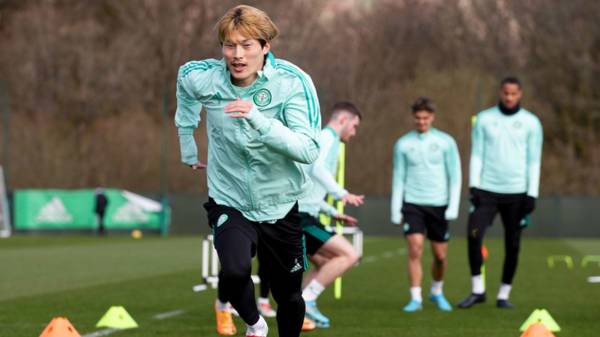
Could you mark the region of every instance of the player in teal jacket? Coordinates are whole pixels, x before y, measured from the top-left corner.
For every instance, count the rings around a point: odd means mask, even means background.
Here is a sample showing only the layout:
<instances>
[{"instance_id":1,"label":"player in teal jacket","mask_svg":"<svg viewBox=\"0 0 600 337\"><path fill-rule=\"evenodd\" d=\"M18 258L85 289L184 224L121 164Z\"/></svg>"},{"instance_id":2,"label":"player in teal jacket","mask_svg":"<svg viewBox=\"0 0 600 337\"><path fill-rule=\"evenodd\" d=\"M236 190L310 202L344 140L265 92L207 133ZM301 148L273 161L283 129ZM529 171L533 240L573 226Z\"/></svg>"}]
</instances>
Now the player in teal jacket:
<instances>
[{"instance_id":1,"label":"player in teal jacket","mask_svg":"<svg viewBox=\"0 0 600 337\"><path fill-rule=\"evenodd\" d=\"M293 64L275 58L270 51L270 43L278 34L277 28L265 13L253 7L241 5L231 9L222 17L217 26L223 59L188 62L180 68L177 80L177 109L175 120L179 135L182 161L194 169L207 169L209 201L205 204L221 266L219 277L219 299L216 303L216 308L219 333L228 335L236 333L228 311L227 300L233 305L247 325L246 336L266 336L268 329L266 322L258 313L254 299L254 288L251 278L251 259L257 253L261 262L270 274L273 297L278 303L277 318L280 336L298 337L303 320L305 307L301 294L302 273L305 265L302 231L299 221L297 201L304 196L311 184L301 165L312 163L319 155L318 135L320 130L320 110L315 88L309 76ZM208 164L199 161L193 133L200 120L200 109L205 108L208 145Z\"/></svg>"},{"instance_id":2,"label":"player in teal jacket","mask_svg":"<svg viewBox=\"0 0 600 337\"><path fill-rule=\"evenodd\" d=\"M394 146L393 175L391 213L391 222L398 225L404 221L403 229L408 243L408 270L411 287L411 300L403 309L407 312L422 310L421 280L422 276L421 259L425 234L431 243L434 260L432 266L432 283L430 298L440 310L451 311L451 306L443 295L443 278L447 263L446 259L449 236L448 221L457 219L461 189L461 172L460 159L456 143L450 135L432 127L435 116L435 108L432 101L424 96L416 100L412 106L412 110L416 128L399 139Z\"/></svg>"},{"instance_id":3,"label":"player in teal jacket","mask_svg":"<svg viewBox=\"0 0 600 337\"><path fill-rule=\"evenodd\" d=\"M460 308L467 308L486 300L485 286L481 273L482 258L481 247L486 228L491 226L495 215L500 212L505 232L505 257L501 284L497 297L496 305L500 308L513 308L512 304L508 301L513 278L516 271L520 246L521 231L528 221L524 218L534 210L539 191L539 187L543 134L541 123L535 115L520 106L522 91L520 80L509 76L500 83L500 101L498 105L478 113L472 131L472 144L469 180L472 208L468 223L468 247L470 268L472 277L472 294L459 303Z\"/></svg>"},{"instance_id":4,"label":"player in teal jacket","mask_svg":"<svg viewBox=\"0 0 600 337\"><path fill-rule=\"evenodd\" d=\"M321 147L318 159L311 165L307 167L307 171L314 183L310 193L299 202L300 215L306 242L306 252L315 267L308 271L304 281L305 286L302 294L306 304L306 316L313 321L317 327L326 328L330 326L330 319L321 313L317 306L317 299L327 286L358 262L359 257L351 243L341 235L334 233L320 222L318 213L325 213L338 220L356 226L357 220L347 215L338 213L336 209L325 202L326 193L336 199L357 207L363 203L364 196L350 193L339 185L335 179L337 167L340 142L349 142L355 135L362 118L361 113L355 105L349 102L338 102L333 106L332 113L326 128L321 133L320 141Z\"/></svg>"}]
</instances>

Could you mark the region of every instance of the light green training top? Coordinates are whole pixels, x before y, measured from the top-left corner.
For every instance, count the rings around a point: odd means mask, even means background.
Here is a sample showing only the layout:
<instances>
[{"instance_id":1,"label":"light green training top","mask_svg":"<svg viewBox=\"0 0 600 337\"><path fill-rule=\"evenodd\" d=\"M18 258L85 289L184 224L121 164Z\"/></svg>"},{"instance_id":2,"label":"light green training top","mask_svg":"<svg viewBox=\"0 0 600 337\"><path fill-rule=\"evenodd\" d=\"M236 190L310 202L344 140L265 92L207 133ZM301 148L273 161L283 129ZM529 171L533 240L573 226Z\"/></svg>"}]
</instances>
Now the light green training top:
<instances>
[{"instance_id":1,"label":"light green training top","mask_svg":"<svg viewBox=\"0 0 600 337\"><path fill-rule=\"evenodd\" d=\"M423 134L414 130L401 137L395 144L393 152L393 173L391 211L391 223L399 224L402 218L401 211L403 202L424 206L447 206L445 217L449 221L457 218L460 200L461 184L462 177L459 153L456 143L452 137L444 132L433 128Z\"/></svg>"},{"instance_id":2,"label":"light green training top","mask_svg":"<svg viewBox=\"0 0 600 337\"><path fill-rule=\"evenodd\" d=\"M339 135L330 127L327 127L322 130L320 137L320 149L318 159L312 164L307 167L307 171L313 182L313 186L309 194L299 201L299 211L308 213L315 217L321 212L333 216L338 214L337 210L333 206L328 204L324 199L327 194L333 195L334 199L339 200L349 192L339 186L334 178L337 170L340 141Z\"/></svg>"},{"instance_id":3,"label":"light green training top","mask_svg":"<svg viewBox=\"0 0 600 337\"><path fill-rule=\"evenodd\" d=\"M317 159L319 151L318 137L321 123L320 108L315 88L310 77L296 66L284 60L276 59L269 52L264 66L255 82L247 87L237 87L232 84L230 74L224 60L211 59L188 62L180 68L177 80L177 109L174 121L178 129L182 162L190 165L198 162L197 149L193 134L200 121L200 109L205 107L208 144L207 176L209 196L219 204L235 208L252 221L273 222L284 217L298 200L303 197L310 187L311 182L303 171L302 164L309 164ZM224 111L224 106L238 98L254 103L254 107L247 118L231 118Z\"/></svg>"},{"instance_id":4,"label":"light green training top","mask_svg":"<svg viewBox=\"0 0 600 337\"><path fill-rule=\"evenodd\" d=\"M504 115L497 106L478 113L472 132L472 148L471 152L469 186L497 193L509 194L526 193L530 196L537 197L539 193L539 188L543 135L542 125L537 117L530 112L522 108L513 115Z\"/></svg>"}]
</instances>

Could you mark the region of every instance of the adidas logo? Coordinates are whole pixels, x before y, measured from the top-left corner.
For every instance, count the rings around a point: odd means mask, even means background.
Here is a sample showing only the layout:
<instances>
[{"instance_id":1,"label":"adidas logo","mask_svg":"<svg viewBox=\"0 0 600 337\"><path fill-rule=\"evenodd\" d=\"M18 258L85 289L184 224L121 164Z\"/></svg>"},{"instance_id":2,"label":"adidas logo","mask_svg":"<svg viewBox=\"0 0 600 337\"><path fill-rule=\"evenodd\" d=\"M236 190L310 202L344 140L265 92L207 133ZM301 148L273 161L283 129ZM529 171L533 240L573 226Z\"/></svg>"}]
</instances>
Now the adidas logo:
<instances>
[{"instance_id":1,"label":"adidas logo","mask_svg":"<svg viewBox=\"0 0 600 337\"><path fill-rule=\"evenodd\" d=\"M128 202L122 206L118 208L113 217L113 221L120 223L145 223L149 221L150 217L144 211L141 207L131 202Z\"/></svg>"},{"instance_id":2,"label":"adidas logo","mask_svg":"<svg viewBox=\"0 0 600 337\"><path fill-rule=\"evenodd\" d=\"M290 271L290 273L294 273L303 269L302 264L301 265L298 261L298 258L295 259L295 264L293 268Z\"/></svg>"},{"instance_id":3,"label":"adidas logo","mask_svg":"<svg viewBox=\"0 0 600 337\"><path fill-rule=\"evenodd\" d=\"M46 204L42 207L36 217L36 221L42 223L61 223L70 222L73 220L73 216L67 211L63 203L59 198L55 196Z\"/></svg>"}]
</instances>

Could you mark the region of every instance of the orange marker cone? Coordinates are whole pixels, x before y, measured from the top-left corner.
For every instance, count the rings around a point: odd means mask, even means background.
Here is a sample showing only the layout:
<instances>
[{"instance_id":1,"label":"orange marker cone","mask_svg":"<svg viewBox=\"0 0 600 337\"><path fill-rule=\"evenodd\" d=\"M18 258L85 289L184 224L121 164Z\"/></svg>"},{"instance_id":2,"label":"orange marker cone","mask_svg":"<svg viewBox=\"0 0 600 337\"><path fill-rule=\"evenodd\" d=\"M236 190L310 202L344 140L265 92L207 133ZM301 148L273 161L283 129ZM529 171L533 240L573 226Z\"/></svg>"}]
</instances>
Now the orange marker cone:
<instances>
[{"instance_id":1,"label":"orange marker cone","mask_svg":"<svg viewBox=\"0 0 600 337\"><path fill-rule=\"evenodd\" d=\"M528 329L520 336L522 337L555 337L555 335L550 331L544 325L540 323L535 323L531 325L530 325Z\"/></svg>"},{"instance_id":2,"label":"orange marker cone","mask_svg":"<svg viewBox=\"0 0 600 337\"><path fill-rule=\"evenodd\" d=\"M56 317L48 324L42 333L39 337L81 337L80 335L67 318L61 317Z\"/></svg>"}]
</instances>

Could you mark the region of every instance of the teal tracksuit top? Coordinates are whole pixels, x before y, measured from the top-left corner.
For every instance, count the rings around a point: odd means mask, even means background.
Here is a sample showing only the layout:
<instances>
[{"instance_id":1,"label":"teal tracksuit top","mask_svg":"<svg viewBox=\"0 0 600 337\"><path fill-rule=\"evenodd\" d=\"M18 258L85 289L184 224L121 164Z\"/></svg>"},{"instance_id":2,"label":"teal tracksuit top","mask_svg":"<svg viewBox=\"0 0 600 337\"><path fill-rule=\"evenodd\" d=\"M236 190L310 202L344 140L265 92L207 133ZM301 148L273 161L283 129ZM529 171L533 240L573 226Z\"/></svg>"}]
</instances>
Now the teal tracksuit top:
<instances>
[{"instance_id":1,"label":"teal tracksuit top","mask_svg":"<svg viewBox=\"0 0 600 337\"><path fill-rule=\"evenodd\" d=\"M252 221L273 222L284 217L298 200L303 197L310 187L311 182L304 172L302 164L310 164L317 159L319 152L318 138L321 121L319 104L315 88L310 77L296 66L284 60L276 59L269 52L264 66L254 83L247 87L237 87L232 84L230 74L224 60L211 59L188 62L179 69L177 81L177 109L174 121L178 129L182 162L190 165L198 162L197 149L193 134L200 121L200 109L205 107L208 144L207 176L209 196L219 204L235 208ZM254 107L247 118L231 118L224 111L224 106L238 98L254 103Z\"/></svg>"},{"instance_id":2,"label":"teal tracksuit top","mask_svg":"<svg viewBox=\"0 0 600 337\"><path fill-rule=\"evenodd\" d=\"M457 219L460 200L461 184L461 170L460 159L456 143L450 135L439 130L433 128L423 134L414 130L401 137L395 144L393 152L393 175L391 209L391 223L399 224L402 218L401 211L403 202L424 206L447 206L445 216L447 220Z\"/></svg>"},{"instance_id":3,"label":"teal tracksuit top","mask_svg":"<svg viewBox=\"0 0 600 337\"><path fill-rule=\"evenodd\" d=\"M530 112L522 108L513 115L506 115L501 112L498 107L492 107L477 114L475 123L472 132L472 148L470 162L470 169L469 186L492 192L507 194L527 193L530 197L538 197L539 189L543 134L542 126L538 118Z\"/></svg>"},{"instance_id":4,"label":"teal tracksuit top","mask_svg":"<svg viewBox=\"0 0 600 337\"><path fill-rule=\"evenodd\" d=\"M324 199L327 193L331 195L338 201L349 192L338 185L335 178L338 162L338 158L340 142L340 137L332 128L327 127L322 130L320 137L320 150L318 158L314 163L307 167L307 171L313 182L313 186L310 192L299 203L299 211L308 213L315 217L321 212L333 216L338 214L337 210L333 206L328 204Z\"/></svg>"}]
</instances>

